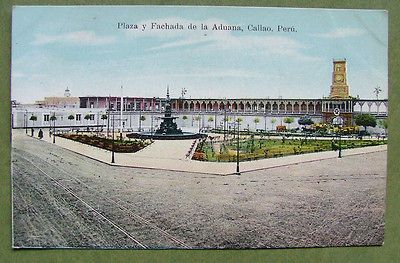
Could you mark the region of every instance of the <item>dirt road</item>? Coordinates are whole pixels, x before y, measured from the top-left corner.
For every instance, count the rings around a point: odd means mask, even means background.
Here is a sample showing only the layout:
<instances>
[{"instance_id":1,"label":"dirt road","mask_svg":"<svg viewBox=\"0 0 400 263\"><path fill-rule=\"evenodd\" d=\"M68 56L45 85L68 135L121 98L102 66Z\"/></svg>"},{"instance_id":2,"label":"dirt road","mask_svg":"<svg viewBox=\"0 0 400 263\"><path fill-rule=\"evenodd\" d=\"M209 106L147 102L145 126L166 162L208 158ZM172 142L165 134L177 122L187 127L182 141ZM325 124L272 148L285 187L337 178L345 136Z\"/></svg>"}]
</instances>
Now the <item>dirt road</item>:
<instances>
[{"instance_id":1,"label":"dirt road","mask_svg":"<svg viewBox=\"0 0 400 263\"><path fill-rule=\"evenodd\" d=\"M237 176L222 176L109 166L45 142L23 136L14 140L12 146L13 206L14 247L63 247L148 248L248 248L326 246L377 245L383 243L386 170L386 151L295 165L247 173Z\"/></svg>"}]
</instances>

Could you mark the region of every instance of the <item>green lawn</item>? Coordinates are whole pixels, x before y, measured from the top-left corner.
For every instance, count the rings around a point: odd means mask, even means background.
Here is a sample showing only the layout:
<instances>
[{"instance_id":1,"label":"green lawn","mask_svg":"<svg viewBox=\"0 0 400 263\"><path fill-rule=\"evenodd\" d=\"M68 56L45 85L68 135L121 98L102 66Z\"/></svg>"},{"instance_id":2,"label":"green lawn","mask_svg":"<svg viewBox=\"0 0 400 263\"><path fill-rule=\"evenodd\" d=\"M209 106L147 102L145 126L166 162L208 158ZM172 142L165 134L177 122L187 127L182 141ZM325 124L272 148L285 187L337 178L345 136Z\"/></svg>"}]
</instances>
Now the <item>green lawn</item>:
<instances>
[{"instance_id":1,"label":"green lawn","mask_svg":"<svg viewBox=\"0 0 400 263\"><path fill-rule=\"evenodd\" d=\"M339 140L317 140L309 138L306 141L303 137L302 139L276 139L272 140L266 139L249 139L241 140L239 144L239 157L241 161L255 160L259 159L280 157L283 156L300 154L324 151L338 150L339 146ZM207 142L199 143L193 158L198 160L209 161L231 162L236 161L236 152L237 144L235 140L231 141L225 142L216 142L212 143L208 141ZM366 140L349 140L341 139L341 148L345 149L386 144L388 141Z\"/></svg>"}]
</instances>

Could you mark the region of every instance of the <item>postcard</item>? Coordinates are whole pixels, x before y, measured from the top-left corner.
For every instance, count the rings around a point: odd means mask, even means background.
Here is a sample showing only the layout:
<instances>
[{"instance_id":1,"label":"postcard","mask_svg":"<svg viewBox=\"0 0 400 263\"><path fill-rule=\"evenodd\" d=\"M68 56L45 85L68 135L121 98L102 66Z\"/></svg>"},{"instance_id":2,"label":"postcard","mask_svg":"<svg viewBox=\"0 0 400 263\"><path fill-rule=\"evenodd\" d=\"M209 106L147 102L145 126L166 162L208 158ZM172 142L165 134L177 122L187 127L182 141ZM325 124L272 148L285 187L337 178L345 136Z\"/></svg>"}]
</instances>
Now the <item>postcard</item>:
<instances>
[{"instance_id":1,"label":"postcard","mask_svg":"<svg viewBox=\"0 0 400 263\"><path fill-rule=\"evenodd\" d=\"M388 13L384 10L358 10L177 6L15 6L12 15L12 70L11 74L12 134L12 248L168 249L227 249L357 246L383 245L384 240L387 150L388 84Z\"/></svg>"}]
</instances>

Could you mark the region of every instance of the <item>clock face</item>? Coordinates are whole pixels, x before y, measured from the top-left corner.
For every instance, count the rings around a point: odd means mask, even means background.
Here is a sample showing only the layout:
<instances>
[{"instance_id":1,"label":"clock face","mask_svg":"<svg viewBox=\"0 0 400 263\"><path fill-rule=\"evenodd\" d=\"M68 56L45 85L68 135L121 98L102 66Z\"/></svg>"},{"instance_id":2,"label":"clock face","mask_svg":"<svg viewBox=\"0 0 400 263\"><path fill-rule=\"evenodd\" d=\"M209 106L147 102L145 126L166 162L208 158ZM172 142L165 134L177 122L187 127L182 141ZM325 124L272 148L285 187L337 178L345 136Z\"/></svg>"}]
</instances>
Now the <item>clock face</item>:
<instances>
[{"instance_id":1,"label":"clock face","mask_svg":"<svg viewBox=\"0 0 400 263\"><path fill-rule=\"evenodd\" d=\"M340 82L343 80L343 76L339 74L335 76L335 81Z\"/></svg>"}]
</instances>

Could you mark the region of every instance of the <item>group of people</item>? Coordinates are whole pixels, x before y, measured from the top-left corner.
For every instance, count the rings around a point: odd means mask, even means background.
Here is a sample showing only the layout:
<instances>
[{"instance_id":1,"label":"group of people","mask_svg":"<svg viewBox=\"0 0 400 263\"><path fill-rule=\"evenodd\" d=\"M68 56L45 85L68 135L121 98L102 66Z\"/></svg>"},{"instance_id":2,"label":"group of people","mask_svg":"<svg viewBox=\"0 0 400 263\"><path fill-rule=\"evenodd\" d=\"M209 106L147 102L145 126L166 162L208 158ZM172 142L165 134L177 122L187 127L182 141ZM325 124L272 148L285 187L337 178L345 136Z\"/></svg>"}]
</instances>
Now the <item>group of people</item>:
<instances>
[{"instance_id":1,"label":"group of people","mask_svg":"<svg viewBox=\"0 0 400 263\"><path fill-rule=\"evenodd\" d=\"M39 129L38 136L39 139L42 139L43 137L43 133L42 129ZM35 136L34 135L34 128L31 128L31 137Z\"/></svg>"}]
</instances>

